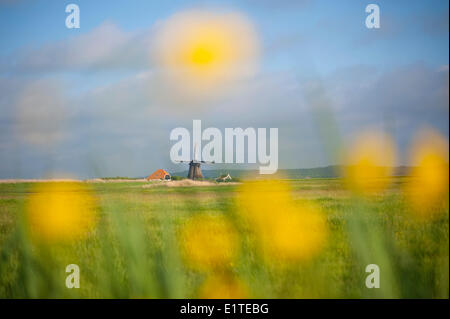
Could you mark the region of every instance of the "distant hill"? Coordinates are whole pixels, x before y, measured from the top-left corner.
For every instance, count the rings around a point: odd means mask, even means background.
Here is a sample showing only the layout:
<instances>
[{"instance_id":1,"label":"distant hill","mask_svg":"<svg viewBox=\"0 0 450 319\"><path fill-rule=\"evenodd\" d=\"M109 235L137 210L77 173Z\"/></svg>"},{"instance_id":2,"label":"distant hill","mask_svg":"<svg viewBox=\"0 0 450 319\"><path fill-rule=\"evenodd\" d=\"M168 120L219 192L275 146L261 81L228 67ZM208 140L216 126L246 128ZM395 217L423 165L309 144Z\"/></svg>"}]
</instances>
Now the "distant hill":
<instances>
[{"instance_id":1,"label":"distant hill","mask_svg":"<svg viewBox=\"0 0 450 319\"><path fill-rule=\"evenodd\" d=\"M202 172L205 178L216 178L223 174L229 174L233 177L240 178L265 178L263 179L274 178L299 179L314 178L334 178L341 177L341 173L343 169L343 166L331 166L302 169L279 169L276 174L268 175L263 175L259 174L259 170L231 169L210 170L202 169ZM401 166L394 168L394 176L403 176L407 175L411 167ZM171 175L187 177L188 171L183 171L181 172L175 172Z\"/></svg>"}]
</instances>

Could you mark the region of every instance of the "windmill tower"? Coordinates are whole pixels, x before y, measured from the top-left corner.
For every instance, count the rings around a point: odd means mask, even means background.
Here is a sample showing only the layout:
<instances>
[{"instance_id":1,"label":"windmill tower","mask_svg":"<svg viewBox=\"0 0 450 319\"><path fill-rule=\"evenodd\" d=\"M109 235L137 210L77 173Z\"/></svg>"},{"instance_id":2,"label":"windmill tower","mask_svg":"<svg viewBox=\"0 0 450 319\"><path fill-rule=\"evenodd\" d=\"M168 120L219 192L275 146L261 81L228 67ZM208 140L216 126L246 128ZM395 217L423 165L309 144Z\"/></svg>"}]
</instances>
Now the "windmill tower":
<instances>
[{"instance_id":1,"label":"windmill tower","mask_svg":"<svg viewBox=\"0 0 450 319\"><path fill-rule=\"evenodd\" d=\"M201 169L201 165L202 163L207 164L214 164L214 161L210 162L205 161L201 160L197 160L196 152L197 148L195 145L194 150L194 156L192 160L190 161L179 161L177 162L184 163L189 163L189 167L188 178L194 180L203 178L202 172Z\"/></svg>"}]
</instances>

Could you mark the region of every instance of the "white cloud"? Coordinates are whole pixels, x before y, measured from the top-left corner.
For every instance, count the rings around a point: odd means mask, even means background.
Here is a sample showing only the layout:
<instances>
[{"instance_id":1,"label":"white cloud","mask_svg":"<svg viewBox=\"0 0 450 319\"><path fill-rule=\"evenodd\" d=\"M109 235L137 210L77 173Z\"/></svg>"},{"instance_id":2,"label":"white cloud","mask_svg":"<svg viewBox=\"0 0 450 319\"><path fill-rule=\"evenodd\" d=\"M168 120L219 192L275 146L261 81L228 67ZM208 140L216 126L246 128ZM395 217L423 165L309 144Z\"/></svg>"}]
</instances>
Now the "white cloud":
<instances>
[{"instance_id":1,"label":"white cloud","mask_svg":"<svg viewBox=\"0 0 450 319\"><path fill-rule=\"evenodd\" d=\"M52 148L56 144L64 139L66 133L65 130L66 112L65 108L66 100L60 84L50 80L37 80L26 85L17 97L15 108L16 115L14 124L15 132L22 141L29 145L44 149Z\"/></svg>"},{"instance_id":2,"label":"white cloud","mask_svg":"<svg viewBox=\"0 0 450 319\"><path fill-rule=\"evenodd\" d=\"M51 72L104 70L137 69L149 66L149 56L150 44L149 40L150 30L144 30L140 32L125 32L115 25L111 23L106 22L87 33L65 39L61 41L49 43L38 47L32 48L28 47L20 49L4 59L0 64L4 71L13 71L17 73L46 73Z\"/></svg>"}]
</instances>

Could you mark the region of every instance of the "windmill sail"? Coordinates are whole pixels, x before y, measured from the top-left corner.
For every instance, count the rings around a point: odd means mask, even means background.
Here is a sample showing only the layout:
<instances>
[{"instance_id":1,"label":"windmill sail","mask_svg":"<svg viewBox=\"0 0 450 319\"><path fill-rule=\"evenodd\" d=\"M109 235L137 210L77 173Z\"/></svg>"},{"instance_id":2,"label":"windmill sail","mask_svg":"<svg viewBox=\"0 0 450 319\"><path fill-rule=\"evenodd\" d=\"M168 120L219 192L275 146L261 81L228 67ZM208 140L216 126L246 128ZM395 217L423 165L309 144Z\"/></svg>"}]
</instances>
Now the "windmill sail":
<instances>
[{"instance_id":1,"label":"windmill sail","mask_svg":"<svg viewBox=\"0 0 450 319\"><path fill-rule=\"evenodd\" d=\"M194 146L194 148L193 161L198 161L197 152L197 142Z\"/></svg>"}]
</instances>

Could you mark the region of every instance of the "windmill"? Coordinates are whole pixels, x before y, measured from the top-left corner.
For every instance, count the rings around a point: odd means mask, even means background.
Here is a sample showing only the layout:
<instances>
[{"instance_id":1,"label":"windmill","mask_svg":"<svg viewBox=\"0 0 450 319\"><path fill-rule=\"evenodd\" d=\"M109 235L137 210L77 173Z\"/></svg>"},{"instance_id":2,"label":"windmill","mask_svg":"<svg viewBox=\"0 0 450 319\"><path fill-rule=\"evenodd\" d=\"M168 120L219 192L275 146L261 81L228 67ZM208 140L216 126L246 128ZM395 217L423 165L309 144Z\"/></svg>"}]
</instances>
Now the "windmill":
<instances>
[{"instance_id":1,"label":"windmill","mask_svg":"<svg viewBox=\"0 0 450 319\"><path fill-rule=\"evenodd\" d=\"M216 163L214 161L210 162L201 160L197 160L196 151L196 146L198 145L195 145L194 150L194 155L193 159L189 161L185 161L181 160L176 162L183 163L189 163L189 167L188 178L193 180L203 178L202 172L200 167L202 163L205 164L212 164Z\"/></svg>"}]
</instances>

